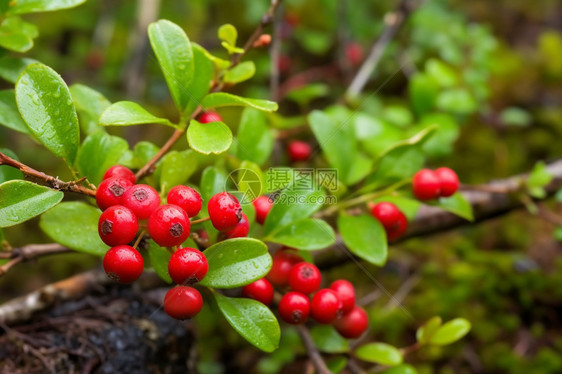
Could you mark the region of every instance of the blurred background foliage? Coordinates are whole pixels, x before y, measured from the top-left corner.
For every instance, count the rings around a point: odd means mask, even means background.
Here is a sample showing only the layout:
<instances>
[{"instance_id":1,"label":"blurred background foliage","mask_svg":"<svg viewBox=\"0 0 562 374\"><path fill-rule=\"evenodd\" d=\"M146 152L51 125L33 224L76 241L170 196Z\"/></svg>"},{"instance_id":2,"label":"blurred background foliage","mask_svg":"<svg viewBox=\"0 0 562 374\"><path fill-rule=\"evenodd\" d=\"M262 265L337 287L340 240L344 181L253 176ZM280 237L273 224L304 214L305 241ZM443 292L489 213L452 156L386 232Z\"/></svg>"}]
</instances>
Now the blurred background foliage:
<instances>
[{"instance_id":1,"label":"blurred background foliage","mask_svg":"<svg viewBox=\"0 0 562 374\"><path fill-rule=\"evenodd\" d=\"M562 158L562 2L555 0L450 0L430 0L414 12L387 49L363 96L346 104L357 112L353 123L364 150L374 158L386 143L405 138L435 122L440 126L423 150L430 166L448 165L456 170L464 183L474 184L530 170L537 161ZM554 225L523 211L444 234L407 240L391 248L389 262L384 268L366 267L403 306L398 306L352 263L330 271L329 278L344 276L357 284L359 296L367 303L374 338L398 346L415 343L415 329L435 314L446 320L461 316L472 322L472 333L453 346L425 348L407 358L419 373L562 373L562 247L553 234ZM383 16L397 5L397 0L285 0L278 25L280 37L280 89L272 93L269 87L271 60L267 49L255 49L247 56L256 63L256 78L236 86L233 91L245 96L267 98L278 96L281 115L274 121L282 138L315 141L303 118L311 110L340 102L356 70L383 29ZM83 83L103 93L110 101L137 100L157 116L170 117L174 111L164 80L148 46L138 49L146 38L146 30L136 31L143 1L88 0L84 5L65 11L25 15L24 19L38 26L40 33L33 48L25 54L54 68L69 83ZM224 59L228 57L215 33L219 25L230 23L237 27L242 42L253 30L270 3L265 0L153 0L160 7L158 15L183 26L190 38ZM254 360L260 373L291 372L291 362L306 359L295 330L285 330L280 350L266 357L251 348L232 329L219 329L213 312L199 314L201 373L223 373L222 360L243 367ZM85 255L73 254L42 259L35 263L22 265L2 279L0 299L5 300L98 263L97 259ZM21 160L51 174L69 178L68 172L45 150L8 128L0 128L0 144L15 151ZM161 145L173 130L150 126L111 129L112 133L126 136L131 147L144 138ZM34 220L4 232L12 246L48 241ZM220 115L236 127L240 110L223 110ZM328 349L335 368L338 364L338 349ZM0 80L0 88L12 88L12 84ZM558 201L548 204L561 211Z\"/></svg>"}]
</instances>

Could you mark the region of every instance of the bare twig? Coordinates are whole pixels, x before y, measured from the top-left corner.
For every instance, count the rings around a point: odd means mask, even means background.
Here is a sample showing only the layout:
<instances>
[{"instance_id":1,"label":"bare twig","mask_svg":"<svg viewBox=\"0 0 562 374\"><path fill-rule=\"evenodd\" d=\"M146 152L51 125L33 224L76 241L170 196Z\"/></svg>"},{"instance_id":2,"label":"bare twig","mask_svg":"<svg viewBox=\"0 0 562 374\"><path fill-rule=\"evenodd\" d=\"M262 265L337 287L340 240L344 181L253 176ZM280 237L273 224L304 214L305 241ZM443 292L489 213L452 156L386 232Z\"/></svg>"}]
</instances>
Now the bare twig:
<instances>
[{"instance_id":1,"label":"bare twig","mask_svg":"<svg viewBox=\"0 0 562 374\"><path fill-rule=\"evenodd\" d=\"M10 259L10 261L0 266L0 277L6 273L14 266L21 262L29 261L44 256L54 254L70 252L71 250L68 248L56 243L50 244L32 244L17 248L15 248L8 252L0 252L0 259Z\"/></svg>"},{"instance_id":2,"label":"bare twig","mask_svg":"<svg viewBox=\"0 0 562 374\"><path fill-rule=\"evenodd\" d=\"M306 348L309 356L316 370L317 374L329 374L331 373L323 359L320 353L316 347L308 330L304 325L297 325L297 329L302 341Z\"/></svg>"},{"instance_id":3,"label":"bare twig","mask_svg":"<svg viewBox=\"0 0 562 374\"><path fill-rule=\"evenodd\" d=\"M0 165L6 165L18 169L35 182L49 187L53 189L65 192L71 191L89 196L95 196L96 191L78 184L84 180L80 178L78 181L66 182L32 168L0 152Z\"/></svg>"},{"instance_id":4,"label":"bare twig","mask_svg":"<svg viewBox=\"0 0 562 374\"><path fill-rule=\"evenodd\" d=\"M540 217L553 224L557 226L562 226L562 216L559 215L555 213L549 209L543 204L538 204L538 213Z\"/></svg>"}]
</instances>

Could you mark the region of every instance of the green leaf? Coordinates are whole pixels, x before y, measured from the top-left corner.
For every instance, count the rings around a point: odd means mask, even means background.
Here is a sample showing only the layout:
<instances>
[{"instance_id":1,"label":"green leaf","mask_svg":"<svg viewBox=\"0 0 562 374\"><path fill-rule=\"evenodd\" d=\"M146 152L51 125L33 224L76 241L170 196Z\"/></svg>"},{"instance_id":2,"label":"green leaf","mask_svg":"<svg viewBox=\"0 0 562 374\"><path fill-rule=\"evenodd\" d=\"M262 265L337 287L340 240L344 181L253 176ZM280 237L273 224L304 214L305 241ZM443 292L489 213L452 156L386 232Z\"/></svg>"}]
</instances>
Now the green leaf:
<instances>
[{"instance_id":1,"label":"green leaf","mask_svg":"<svg viewBox=\"0 0 562 374\"><path fill-rule=\"evenodd\" d=\"M236 84L250 79L255 75L256 69L255 65L253 61L246 61L237 65L231 69L226 71L223 79L225 83Z\"/></svg>"},{"instance_id":2,"label":"green leaf","mask_svg":"<svg viewBox=\"0 0 562 374\"><path fill-rule=\"evenodd\" d=\"M323 220L315 219L305 219L290 224L272 232L263 240L270 242L282 244L286 246L303 250L316 250L325 248L335 243L335 234L331 226Z\"/></svg>"},{"instance_id":3,"label":"green leaf","mask_svg":"<svg viewBox=\"0 0 562 374\"><path fill-rule=\"evenodd\" d=\"M318 98L327 96L330 93L331 89L328 84L320 83L314 83L312 84L308 84L291 90L286 94L286 98L294 101L301 106L306 106L313 100Z\"/></svg>"},{"instance_id":4,"label":"green leaf","mask_svg":"<svg viewBox=\"0 0 562 374\"><path fill-rule=\"evenodd\" d=\"M0 58L0 77L7 81L11 83L16 83L19 76L25 69L29 65L33 63L37 63L38 61L33 59L27 58L22 58L16 57L7 56Z\"/></svg>"},{"instance_id":5,"label":"green leaf","mask_svg":"<svg viewBox=\"0 0 562 374\"><path fill-rule=\"evenodd\" d=\"M195 153L189 149L185 151L173 151L168 153L164 158L160 166L159 177L161 189L163 193L166 193L173 187L180 184L184 184L197 169L197 158Z\"/></svg>"},{"instance_id":6,"label":"green leaf","mask_svg":"<svg viewBox=\"0 0 562 374\"><path fill-rule=\"evenodd\" d=\"M243 111L237 135L238 144L237 151L237 156L242 160L248 160L260 165L268 160L273 149L274 141L274 135L271 129L268 128L265 114L258 110L251 108L247 108Z\"/></svg>"},{"instance_id":7,"label":"green leaf","mask_svg":"<svg viewBox=\"0 0 562 374\"><path fill-rule=\"evenodd\" d=\"M150 159L156 155L160 148L154 144L148 141L139 141L134 147L133 152L136 164L139 168L146 164Z\"/></svg>"},{"instance_id":8,"label":"green leaf","mask_svg":"<svg viewBox=\"0 0 562 374\"><path fill-rule=\"evenodd\" d=\"M119 162L128 149L128 145L125 139L116 136L112 136L104 132L98 132L88 136L84 141L78 152L76 164L79 172L81 176L86 176L91 183L98 185L102 180L104 174L108 168L119 163Z\"/></svg>"},{"instance_id":9,"label":"green leaf","mask_svg":"<svg viewBox=\"0 0 562 374\"><path fill-rule=\"evenodd\" d=\"M237 174L236 187L240 192L240 196L236 196L241 203L249 203L261 195L265 184L263 172L257 164L245 160L241 163Z\"/></svg>"},{"instance_id":10,"label":"green leaf","mask_svg":"<svg viewBox=\"0 0 562 374\"><path fill-rule=\"evenodd\" d=\"M416 369L410 365L408 364L403 364L388 369L382 372L384 374L416 374L418 373Z\"/></svg>"},{"instance_id":11,"label":"green leaf","mask_svg":"<svg viewBox=\"0 0 562 374\"><path fill-rule=\"evenodd\" d=\"M148 33L151 45L162 70L175 104L179 111L183 113L191 100L188 88L193 78L194 72L194 61L193 52L190 41L181 27L167 20L160 20L149 25L148 29Z\"/></svg>"},{"instance_id":12,"label":"green leaf","mask_svg":"<svg viewBox=\"0 0 562 374\"><path fill-rule=\"evenodd\" d=\"M124 126L146 124L160 124L175 127L168 119L156 117L147 111L137 103L126 101L121 101L111 105L103 111L99 120L100 125L105 126Z\"/></svg>"},{"instance_id":13,"label":"green leaf","mask_svg":"<svg viewBox=\"0 0 562 374\"><path fill-rule=\"evenodd\" d=\"M328 353L345 353L349 352L349 344L348 340L342 337L337 332L332 326L328 325L317 325L311 328L310 333L315 344L318 349L323 352Z\"/></svg>"},{"instance_id":14,"label":"green leaf","mask_svg":"<svg viewBox=\"0 0 562 374\"><path fill-rule=\"evenodd\" d=\"M268 236L277 230L293 223L307 218L321 208L326 194L321 190L317 190L310 188L305 190L301 190L292 185L290 185L280 193L266 219L264 226L263 235Z\"/></svg>"},{"instance_id":15,"label":"green leaf","mask_svg":"<svg viewBox=\"0 0 562 374\"><path fill-rule=\"evenodd\" d=\"M53 190L49 188L25 181L17 180L12 180L0 184L0 227L9 227L26 221L46 211L59 203L62 199L64 195L62 192Z\"/></svg>"},{"instance_id":16,"label":"green leaf","mask_svg":"<svg viewBox=\"0 0 562 374\"><path fill-rule=\"evenodd\" d=\"M341 373L347 366L348 360L345 356L336 356L326 362L326 364L331 373L337 374Z\"/></svg>"},{"instance_id":17,"label":"green leaf","mask_svg":"<svg viewBox=\"0 0 562 374\"><path fill-rule=\"evenodd\" d=\"M87 0L17 0L10 3L8 14L23 14L37 12L44 12L53 11L75 7L85 2Z\"/></svg>"},{"instance_id":18,"label":"green leaf","mask_svg":"<svg viewBox=\"0 0 562 374\"><path fill-rule=\"evenodd\" d=\"M38 30L35 25L25 22L20 17L12 16L4 19L0 24L0 46L13 51L20 52L25 52L33 47L33 41L38 35Z\"/></svg>"},{"instance_id":19,"label":"green leaf","mask_svg":"<svg viewBox=\"0 0 562 374\"><path fill-rule=\"evenodd\" d=\"M457 85L459 82L459 77L456 71L448 65L441 61L433 58L427 61L425 66L426 74L435 81L442 87L448 88Z\"/></svg>"},{"instance_id":20,"label":"green leaf","mask_svg":"<svg viewBox=\"0 0 562 374\"><path fill-rule=\"evenodd\" d=\"M0 184L10 180L20 179L24 179L24 174L19 170L10 166L6 165L0 165ZM10 150L5 148L0 148L0 152L14 159L19 161L19 160L16 154Z\"/></svg>"},{"instance_id":21,"label":"green leaf","mask_svg":"<svg viewBox=\"0 0 562 374\"><path fill-rule=\"evenodd\" d=\"M168 264L171 257L171 253L165 248L161 247L152 240L150 240L148 246L148 253L151 265L159 277L171 285L172 280L168 272Z\"/></svg>"},{"instance_id":22,"label":"green leaf","mask_svg":"<svg viewBox=\"0 0 562 374\"><path fill-rule=\"evenodd\" d=\"M230 128L222 122L213 122L202 124L195 120L191 120L190 124L187 130L187 139L190 147L197 152L208 155L212 153L219 154L227 151L231 146L233 138Z\"/></svg>"},{"instance_id":23,"label":"green leaf","mask_svg":"<svg viewBox=\"0 0 562 374\"><path fill-rule=\"evenodd\" d=\"M424 344L428 343L435 333L442 325L442 321L441 317L437 316L432 318L423 325L417 329L416 336L417 340L420 344Z\"/></svg>"},{"instance_id":24,"label":"green leaf","mask_svg":"<svg viewBox=\"0 0 562 374\"><path fill-rule=\"evenodd\" d=\"M401 127L406 127L410 125L413 121L413 116L410 110L406 106L400 105L390 105L385 107L382 113L382 118L388 122L396 126Z\"/></svg>"},{"instance_id":25,"label":"green leaf","mask_svg":"<svg viewBox=\"0 0 562 374\"><path fill-rule=\"evenodd\" d=\"M435 106L438 94L439 94L439 85L434 79L423 73L417 73L409 80L409 94L412 107L416 114L419 116L431 111Z\"/></svg>"},{"instance_id":26,"label":"green leaf","mask_svg":"<svg viewBox=\"0 0 562 374\"><path fill-rule=\"evenodd\" d=\"M52 69L40 63L36 63L28 66L17 81L15 90L17 106L31 133L47 148L56 155L64 158L68 164L74 164L80 139L78 119L69 90L62 78Z\"/></svg>"},{"instance_id":27,"label":"green leaf","mask_svg":"<svg viewBox=\"0 0 562 374\"><path fill-rule=\"evenodd\" d=\"M546 186L554 179L553 175L549 173L544 162L540 161L535 164L533 169L527 179L526 184L528 191L531 195L536 198L544 198L546 195L544 188Z\"/></svg>"},{"instance_id":28,"label":"green leaf","mask_svg":"<svg viewBox=\"0 0 562 374\"><path fill-rule=\"evenodd\" d=\"M444 157L450 155L453 151L453 145L459 135L459 126L455 118L448 114L444 113L433 113L425 116L421 119L420 124L412 128L412 131L422 131L425 129L431 129L432 133L425 138L422 148L427 155L435 157Z\"/></svg>"},{"instance_id":29,"label":"green leaf","mask_svg":"<svg viewBox=\"0 0 562 374\"><path fill-rule=\"evenodd\" d=\"M465 219L472 222L474 219L472 207L468 201L464 197L461 193L458 192L453 195L449 197L443 197L439 198L436 202L429 202L430 206L431 205L437 206L441 208Z\"/></svg>"},{"instance_id":30,"label":"green leaf","mask_svg":"<svg viewBox=\"0 0 562 374\"><path fill-rule=\"evenodd\" d=\"M227 179L227 176L225 172L215 167L207 167L203 172L201 178L201 193L204 201L207 202L211 197L220 192L225 191Z\"/></svg>"},{"instance_id":31,"label":"green leaf","mask_svg":"<svg viewBox=\"0 0 562 374\"><path fill-rule=\"evenodd\" d=\"M470 331L471 327L470 322L465 319L461 318L456 318L442 325L432 336L429 341L430 344L439 345L447 345L453 343L457 341L463 337Z\"/></svg>"},{"instance_id":32,"label":"green leaf","mask_svg":"<svg viewBox=\"0 0 562 374\"><path fill-rule=\"evenodd\" d=\"M220 26L218 30L218 37L221 41L225 41L226 42L232 46L235 46L238 35L236 28L233 25L229 24L225 24L221 26Z\"/></svg>"},{"instance_id":33,"label":"green leaf","mask_svg":"<svg viewBox=\"0 0 562 374\"><path fill-rule=\"evenodd\" d=\"M88 134L92 134L98 131L105 131L99 124L100 115L112 104L101 93L87 86L80 84L74 84L70 86L70 91L74 101L80 120L82 131Z\"/></svg>"},{"instance_id":34,"label":"green leaf","mask_svg":"<svg viewBox=\"0 0 562 374\"><path fill-rule=\"evenodd\" d=\"M478 110L478 106L476 101L469 91L463 88L459 88L457 89L451 89L443 91L440 93L437 99L437 107L441 110L453 113L464 114L470 114Z\"/></svg>"},{"instance_id":35,"label":"green leaf","mask_svg":"<svg viewBox=\"0 0 562 374\"><path fill-rule=\"evenodd\" d=\"M98 209L82 202L65 202L50 210L42 215L39 224L40 228L50 237L57 242L77 251L99 256L103 256L109 247L101 241L98 232L98 223L101 213Z\"/></svg>"},{"instance_id":36,"label":"green leaf","mask_svg":"<svg viewBox=\"0 0 562 374\"><path fill-rule=\"evenodd\" d=\"M369 343L359 347L355 352L356 357L364 361L368 362L375 363L387 366L393 366L398 365L402 363L403 359L402 355L398 349L391 345L384 343Z\"/></svg>"},{"instance_id":37,"label":"green leaf","mask_svg":"<svg viewBox=\"0 0 562 374\"><path fill-rule=\"evenodd\" d=\"M387 257L388 247L386 235L385 231L380 222L369 215L352 216L343 214L339 214L337 223L343 241L350 251L359 257L373 264L381 266L385 264Z\"/></svg>"},{"instance_id":38,"label":"green leaf","mask_svg":"<svg viewBox=\"0 0 562 374\"><path fill-rule=\"evenodd\" d=\"M409 222L410 221L414 220L421 205L421 201L401 196L384 196L377 199L373 200L374 203L383 202L388 202L392 203L398 207L406 216Z\"/></svg>"},{"instance_id":39,"label":"green leaf","mask_svg":"<svg viewBox=\"0 0 562 374\"><path fill-rule=\"evenodd\" d=\"M381 187L411 177L424 166L425 160L423 154L419 148L420 147L407 146L409 147L400 147L393 150L383 157L373 173L367 177L367 183L370 188Z\"/></svg>"},{"instance_id":40,"label":"green leaf","mask_svg":"<svg viewBox=\"0 0 562 374\"><path fill-rule=\"evenodd\" d=\"M510 107L505 109L501 112L499 117L501 122L509 126L522 127L526 127L532 124L533 119L530 113L521 108L515 107Z\"/></svg>"},{"instance_id":41,"label":"green leaf","mask_svg":"<svg viewBox=\"0 0 562 374\"><path fill-rule=\"evenodd\" d=\"M270 309L263 304L255 300L240 298L230 298L214 292L213 294L220 310L225 318L234 329L250 343L260 349L266 352L272 352L279 346L280 336L280 328L276 318Z\"/></svg>"},{"instance_id":42,"label":"green leaf","mask_svg":"<svg viewBox=\"0 0 562 374\"><path fill-rule=\"evenodd\" d=\"M268 252L267 246L262 242L256 239L246 238L236 238L223 241L215 244L206 249L204 253L208 261L209 267L209 271L201 283L203 285L216 288L234 288L243 286L251 283L267 275L272 265L272 259Z\"/></svg>"},{"instance_id":43,"label":"green leaf","mask_svg":"<svg viewBox=\"0 0 562 374\"><path fill-rule=\"evenodd\" d=\"M197 107L203 98L209 91L211 82L213 79L215 71L213 62L209 59L207 50L192 42L193 57L194 65L193 77L187 89L190 94L188 104L184 111L184 118L189 118L192 113Z\"/></svg>"},{"instance_id":44,"label":"green leaf","mask_svg":"<svg viewBox=\"0 0 562 374\"><path fill-rule=\"evenodd\" d=\"M249 107L268 112L276 111L278 108L278 104L272 101L255 99L246 98L226 93L218 92L216 93L212 93L204 97L202 101L202 105L204 109L228 106L242 106Z\"/></svg>"},{"instance_id":45,"label":"green leaf","mask_svg":"<svg viewBox=\"0 0 562 374\"><path fill-rule=\"evenodd\" d=\"M18 110L15 98L14 90L0 90L0 124L1 124L11 129L25 134L29 133L28 127L23 120Z\"/></svg>"}]
</instances>

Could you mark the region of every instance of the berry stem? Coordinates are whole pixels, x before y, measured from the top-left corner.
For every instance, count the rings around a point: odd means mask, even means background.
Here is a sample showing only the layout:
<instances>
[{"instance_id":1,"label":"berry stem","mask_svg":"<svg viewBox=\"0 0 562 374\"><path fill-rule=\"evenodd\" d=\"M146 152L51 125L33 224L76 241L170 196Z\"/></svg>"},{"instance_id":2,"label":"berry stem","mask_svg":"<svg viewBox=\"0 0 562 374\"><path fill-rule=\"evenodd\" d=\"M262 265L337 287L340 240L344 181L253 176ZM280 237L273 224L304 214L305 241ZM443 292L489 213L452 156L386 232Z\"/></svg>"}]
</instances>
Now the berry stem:
<instances>
[{"instance_id":1,"label":"berry stem","mask_svg":"<svg viewBox=\"0 0 562 374\"><path fill-rule=\"evenodd\" d=\"M303 325L296 325L297 330L300 336L302 341L306 348L309 356L318 374L327 374L331 373L324 360L322 356L315 345L310 333L307 328Z\"/></svg>"},{"instance_id":2,"label":"berry stem","mask_svg":"<svg viewBox=\"0 0 562 374\"><path fill-rule=\"evenodd\" d=\"M196 220L192 220L190 221L191 225L197 224L211 220L210 219L210 217L205 217L207 218L203 218Z\"/></svg>"},{"instance_id":3,"label":"berry stem","mask_svg":"<svg viewBox=\"0 0 562 374\"><path fill-rule=\"evenodd\" d=\"M137 249L138 246L141 241L146 234L146 230L142 230L140 234L138 236L135 242L134 243L133 248Z\"/></svg>"}]
</instances>

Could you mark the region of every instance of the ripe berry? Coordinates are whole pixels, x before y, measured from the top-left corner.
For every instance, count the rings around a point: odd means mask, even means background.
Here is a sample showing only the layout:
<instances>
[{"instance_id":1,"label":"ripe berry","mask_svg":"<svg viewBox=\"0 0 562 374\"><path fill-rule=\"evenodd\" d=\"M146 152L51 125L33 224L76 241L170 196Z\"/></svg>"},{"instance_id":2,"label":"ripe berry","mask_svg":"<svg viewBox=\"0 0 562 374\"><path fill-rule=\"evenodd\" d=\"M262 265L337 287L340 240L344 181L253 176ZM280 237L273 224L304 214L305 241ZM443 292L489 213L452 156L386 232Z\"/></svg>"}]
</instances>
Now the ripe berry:
<instances>
[{"instance_id":1,"label":"ripe berry","mask_svg":"<svg viewBox=\"0 0 562 374\"><path fill-rule=\"evenodd\" d=\"M334 325L339 334L345 338L351 339L360 337L368 328L368 318L366 313L364 309L356 305L350 312L335 320Z\"/></svg>"},{"instance_id":2,"label":"ripe berry","mask_svg":"<svg viewBox=\"0 0 562 374\"><path fill-rule=\"evenodd\" d=\"M168 264L168 271L173 281L178 284L190 284L201 281L204 278L208 271L208 263L204 254L200 251L198 249L186 247L187 248L180 248L172 254Z\"/></svg>"},{"instance_id":3,"label":"ripe berry","mask_svg":"<svg viewBox=\"0 0 562 374\"><path fill-rule=\"evenodd\" d=\"M144 262L142 257L138 251L127 245L119 245L111 248L105 255L103 261L103 267L108 276L113 280L124 284L133 282L141 276L144 266Z\"/></svg>"},{"instance_id":4,"label":"ripe berry","mask_svg":"<svg viewBox=\"0 0 562 374\"><path fill-rule=\"evenodd\" d=\"M266 277L272 284L279 287L283 287L288 285L289 281L289 274L294 265L304 261L305 260L294 251L287 249L281 249L273 255L272 263L272 267Z\"/></svg>"},{"instance_id":5,"label":"ripe berry","mask_svg":"<svg viewBox=\"0 0 562 374\"><path fill-rule=\"evenodd\" d=\"M137 218L130 209L120 205L115 205L110 207L101 214L98 224L98 228L99 236L105 244L112 246L126 244L133 240L137 233L139 227Z\"/></svg>"},{"instance_id":6,"label":"ripe berry","mask_svg":"<svg viewBox=\"0 0 562 374\"><path fill-rule=\"evenodd\" d=\"M173 204L178 206L185 210L189 217L195 217L200 211L202 207L202 199L199 193L194 189L188 186L179 185L174 187L168 192L167 199L168 204Z\"/></svg>"},{"instance_id":7,"label":"ripe berry","mask_svg":"<svg viewBox=\"0 0 562 374\"><path fill-rule=\"evenodd\" d=\"M176 286L169 290L164 298L163 305L165 311L170 317L181 320L192 318L202 310L203 302L201 295L198 290L188 286Z\"/></svg>"},{"instance_id":8,"label":"ripe berry","mask_svg":"<svg viewBox=\"0 0 562 374\"><path fill-rule=\"evenodd\" d=\"M248 235L249 231L249 223L247 217L244 213L242 213L242 217L238 224L236 225L234 229L227 231L224 232L226 238L238 238L245 237Z\"/></svg>"},{"instance_id":9,"label":"ripe berry","mask_svg":"<svg viewBox=\"0 0 562 374\"><path fill-rule=\"evenodd\" d=\"M199 122L203 124L213 122L223 122L222 118L218 113L209 111L200 114L197 119L198 121Z\"/></svg>"},{"instance_id":10,"label":"ripe berry","mask_svg":"<svg viewBox=\"0 0 562 374\"><path fill-rule=\"evenodd\" d=\"M302 293L307 294L311 293L315 291L320 287L321 279L321 274L317 267L310 263L303 262L294 266L289 273L289 283L290 287L294 290Z\"/></svg>"},{"instance_id":11,"label":"ripe berry","mask_svg":"<svg viewBox=\"0 0 562 374\"><path fill-rule=\"evenodd\" d=\"M407 230L408 226L408 222L406 217L401 211L398 217L397 223L395 225L393 229L388 229L386 230L387 234L387 238L390 242L391 241L395 240L403 235Z\"/></svg>"},{"instance_id":12,"label":"ripe berry","mask_svg":"<svg viewBox=\"0 0 562 374\"><path fill-rule=\"evenodd\" d=\"M451 169L446 167L442 167L435 170L435 174L436 174L440 181L440 195L444 197L448 197L454 194L458 190L459 184L459 180L456 172Z\"/></svg>"},{"instance_id":13,"label":"ripe berry","mask_svg":"<svg viewBox=\"0 0 562 374\"><path fill-rule=\"evenodd\" d=\"M407 229L407 220L404 214L394 204L387 202L382 202L371 206L371 213L373 217L381 222L387 234L387 238L390 240L394 240L403 234Z\"/></svg>"},{"instance_id":14,"label":"ripe berry","mask_svg":"<svg viewBox=\"0 0 562 374\"><path fill-rule=\"evenodd\" d=\"M353 286L350 282L346 280L341 279L335 281L331 284L330 288L337 293L339 299L342 303L342 312L345 314L349 312L354 308L355 304L355 291Z\"/></svg>"},{"instance_id":15,"label":"ripe berry","mask_svg":"<svg viewBox=\"0 0 562 374\"><path fill-rule=\"evenodd\" d=\"M346 46L345 51L346 58L349 60L352 66L356 66L360 64L362 61L364 57L364 52L362 47L359 43L355 42L351 42Z\"/></svg>"},{"instance_id":16,"label":"ripe berry","mask_svg":"<svg viewBox=\"0 0 562 374\"><path fill-rule=\"evenodd\" d=\"M336 292L330 289L322 289L314 294L311 304L311 313L314 319L319 323L328 324L335 320L339 315L343 314L342 309L342 303Z\"/></svg>"},{"instance_id":17,"label":"ripe berry","mask_svg":"<svg viewBox=\"0 0 562 374\"><path fill-rule=\"evenodd\" d=\"M310 313L310 302L307 296L301 293L297 292L289 292L283 296L278 305L280 317L285 321L291 324L300 324L306 322Z\"/></svg>"},{"instance_id":18,"label":"ripe berry","mask_svg":"<svg viewBox=\"0 0 562 374\"><path fill-rule=\"evenodd\" d=\"M156 190L150 186L142 184L137 184L128 189L123 195L122 200L122 204L132 210L138 219L147 219L155 209L160 206L161 199Z\"/></svg>"},{"instance_id":19,"label":"ripe berry","mask_svg":"<svg viewBox=\"0 0 562 374\"><path fill-rule=\"evenodd\" d=\"M291 141L288 146L288 152L291 162L305 161L308 160L311 155L312 151L312 147L308 143L301 141Z\"/></svg>"},{"instance_id":20,"label":"ripe berry","mask_svg":"<svg viewBox=\"0 0 562 374\"><path fill-rule=\"evenodd\" d=\"M234 196L227 192L223 192L215 195L208 201L208 212L213 226L220 231L228 231L234 229L241 219L242 217L242 210L238 201Z\"/></svg>"},{"instance_id":21,"label":"ripe berry","mask_svg":"<svg viewBox=\"0 0 562 374\"><path fill-rule=\"evenodd\" d=\"M134 184L136 183L136 179L134 173L129 169L128 168L121 165L115 165L111 167L105 172L105 173L103 177L104 180L112 177L119 177L124 178L129 180Z\"/></svg>"},{"instance_id":22,"label":"ripe berry","mask_svg":"<svg viewBox=\"0 0 562 374\"><path fill-rule=\"evenodd\" d=\"M187 213L181 208L175 205L167 204L156 208L150 216L148 222L148 231L152 239L160 246L170 247L182 244L190 235L190 222Z\"/></svg>"},{"instance_id":23,"label":"ripe berry","mask_svg":"<svg viewBox=\"0 0 562 374\"><path fill-rule=\"evenodd\" d=\"M420 200L430 200L438 197L440 192L440 181L438 177L434 171L427 169L422 169L415 174L413 178L412 183L413 192L414 196Z\"/></svg>"},{"instance_id":24,"label":"ripe berry","mask_svg":"<svg viewBox=\"0 0 562 374\"><path fill-rule=\"evenodd\" d=\"M103 180L98 187L96 193L96 201L98 206L102 211L105 210L111 206L121 204L122 197L127 190L133 186L133 184L130 180L126 178L117 177L114 177Z\"/></svg>"},{"instance_id":25,"label":"ripe berry","mask_svg":"<svg viewBox=\"0 0 562 374\"><path fill-rule=\"evenodd\" d=\"M273 201L267 196L262 195L257 198L252 202L254 206L256 213L256 220L259 224L263 224L273 205Z\"/></svg>"},{"instance_id":26,"label":"ripe berry","mask_svg":"<svg viewBox=\"0 0 562 374\"><path fill-rule=\"evenodd\" d=\"M270 305L272 303L274 295L274 289L270 282L266 279L262 278L242 288L242 294L244 297L251 298L260 302L266 305Z\"/></svg>"}]
</instances>

